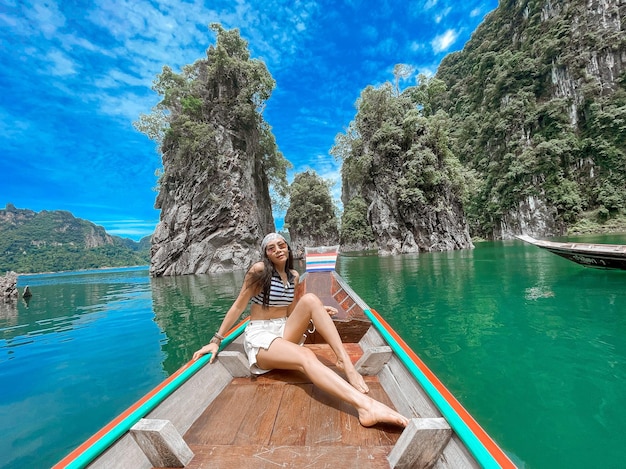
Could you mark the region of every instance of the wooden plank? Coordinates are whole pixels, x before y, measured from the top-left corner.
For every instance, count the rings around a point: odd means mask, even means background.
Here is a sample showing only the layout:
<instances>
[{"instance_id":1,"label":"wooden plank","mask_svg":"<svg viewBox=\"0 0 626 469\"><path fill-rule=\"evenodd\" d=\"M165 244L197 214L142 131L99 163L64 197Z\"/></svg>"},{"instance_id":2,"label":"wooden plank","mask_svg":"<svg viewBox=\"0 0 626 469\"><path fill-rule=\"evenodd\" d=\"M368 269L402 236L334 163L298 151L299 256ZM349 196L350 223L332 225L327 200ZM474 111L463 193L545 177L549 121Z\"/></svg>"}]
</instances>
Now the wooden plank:
<instances>
[{"instance_id":1,"label":"wooden plank","mask_svg":"<svg viewBox=\"0 0 626 469\"><path fill-rule=\"evenodd\" d=\"M146 416L146 418L163 419L170 420L179 433L184 434L198 417L231 381L232 377L223 365L216 362L214 364L206 365L156 408Z\"/></svg>"},{"instance_id":2,"label":"wooden plank","mask_svg":"<svg viewBox=\"0 0 626 469\"><path fill-rule=\"evenodd\" d=\"M400 436L403 429L391 426L361 427L355 408L313 386L304 374L294 371L275 370L253 378L236 378L197 421L185 437L196 456L187 467L225 467L274 467L278 463L282 467L317 467L350 468L357 467L388 468L386 457ZM335 367L336 357L327 344L308 345L325 364L343 377L343 372ZM369 387L371 396L393 407L376 376L366 376L365 380ZM353 343L344 345L352 361L356 362L362 353L360 345ZM216 424L215 420L228 422L235 430ZM253 395L233 388L257 389ZM336 448L332 452L327 448ZM199 455L197 448L202 448Z\"/></svg>"},{"instance_id":3,"label":"wooden plank","mask_svg":"<svg viewBox=\"0 0 626 469\"><path fill-rule=\"evenodd\" d=\"M310 398L313 386L312 384L300 384L296 385L282 386L283 391L281 401L281 405L278 410L275 421L274 430L270 439L270 445L283 446L304 445L310 413Z\"/></svg>"},{"instance_id":4,"label":"wooden plank","mask_svg":"<svg viewBox=\"0 0 626 469\"><path fill-rule=\"evenodd\" d=\"M232 444L243 420L248 417L248 405L251 405L256 389L254 385L232 385L227 387L196 421L185 435L188 444Z\"/></svg>"},{"instance_id":5,"label":"wooden plank","mask_svg":"<svg viewBox=\"0 0 626 469\"><path fill-rule=\"evenodd\" d=\"M250 371L249 361L244 353L237 351L225 350L218 354L218 360L228 371L232 377L249 377L252 375Z\"/></svg>"},{"instance_id":6,"label":"wooden plank","mask_svg":"<svg viewBox=\"0 0 626 469\"><path fill-rule=\"evenodd\" d=\"M249 444L254 444L265 445L269 444L274 427L277 413L281 402L282 394L282 387L278 385L264 384L255 385L256 390L251 402L247 403L242 402L238 405L249 407L246 419L242 423L233 443L236 445Z\"/></svg>"},{"instance_id":7,"label":"wooden plank","mask_svg":"<svg viewBox=\"0 0 626 469\"><path fill-rule=\"evenodd\" d=\"M374 327L370 327L367 331L365 335L359 340L359 345L364 352L367 349L372 347L383 346L388 345L380 334Z\"/></svg>"},{"instance_id":8,"label":"wooden plank","mask_svg":"<svg viewBox=\"0 0 626 469\"><path fill-rule=\"evenodd\" d=\"M441 413L423 389L419 385L400 360L394 355L378 375L381 384L397 411L410 418L415 417L427 417L434 418L441 417ZM434 467L438 469L476 468L480 467L476 461L455 433L444 449L442 458L437 461ZM365 350L385 343L381 335L372 327L360 341L360 346Z\"/></svg>"},{"instance_id":9,"label":"wooden plank","mask_svg":"<svg viewBox=\"0 0 626 469\"><path fill-rule=\"evenodd\" d=\"M253 445L247 446L225 446L212 445L208 446L191 446L196 456L185 469L231 469L236 468L277 469L327 468L338 469L389 469L387 456L391 448L387 446L375 447L322 445L312 446L287 446L273 447Z\"/></svg>"},{"instance_id":10,"label":"wooden plank","mask_svg":"<svg viewBox=\"0 0 626 469\"><path fill-rule=\"evenodd\" d=\"M310 413L308 429L306 436L305 444L309 446L338 444L342 444L342 439L341 420L340 415L342 402L338 399L319 389L313 386L310 408Z\"/></svg>"},{"instance_id":11,"label":"wooden plank","mask_svg":"<svg viewBox=\"0 0 626 469\"><path fill-rule=\"evenodd\" d=\"M416 417L433 418L442 416L440 412L422 388L417 383L414 378L398 358L394 354L388 364L384 366L378 376L379 379L389 397L398 411L409 418Z\"/></svg>"},{"instance_id":12,"label":"wooden plank","mask_svg":"<svg viewBox=\"0 0 626 469\"><path fill-rule=\"evenodd\" d=\"M433 469L477 469L481 467L475 459L469 452L466 446L461 441L457 435L454 432L451 439L444 449L443 453L443 457L438 460Z\"/></svg>"},{"instance_id":13,"label":"wooden plank","mask_svg":"<svg viewBox=\"0 0 626 469\"><path fill-rule=\"evenodd\" d=\"M111 446L92 462L87 466L91 469L110 469L115 466L118 462L123 462L124 467L131 467L134 469L149 469L153 467L149 460L128 432L117 441L115 445Z\"/></svg>"},{"instance_id":14,"label":"wooden plank","mask_svg":"<svg viewBox=\"0 0 626 469\"><path fill-rule=\"evenodd\" d=\"M377 375L385 364L387 363L393 354L392 349L388 346L378 346L376 347L370 347L364 350L363 354L355 365L358 372L363 375Z\"/></svg>"}]
</instances>

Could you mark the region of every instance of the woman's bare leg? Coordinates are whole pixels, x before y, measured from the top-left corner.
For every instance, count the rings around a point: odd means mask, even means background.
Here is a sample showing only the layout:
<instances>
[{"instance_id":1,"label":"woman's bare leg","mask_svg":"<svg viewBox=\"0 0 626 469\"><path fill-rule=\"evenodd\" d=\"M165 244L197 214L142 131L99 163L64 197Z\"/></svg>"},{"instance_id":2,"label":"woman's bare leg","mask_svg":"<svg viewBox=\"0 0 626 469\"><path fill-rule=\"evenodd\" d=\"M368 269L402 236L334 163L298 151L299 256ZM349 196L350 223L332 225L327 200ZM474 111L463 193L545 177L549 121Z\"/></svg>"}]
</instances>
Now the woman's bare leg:
<instances>
[{"instance_id":1,"label":"woman's bare leg","mask_svg":"<svg viewBox=\"0 0 626 469\"><path fill-rule=\"evenodd\" d=\"M280 338L274 340L268 350L261 349L257 356L258 365L264 369L285 369L301 371L318 387L328 393L354 406L357 410L360 423L364 426L370 426L380 423L386 423L406 427L408 419L387 406L360 392L323 364L311 350Z\"/></svg>"},{"instance_id":2,"label":"woman's bare leg","mask_svg":"<svg viewBox=\"0 0 626 469\"><path fill-rule=\"evenodd\" d=\"M349 382L358 390L363 393L367 393L369 389L362 376L358 373L344 347L335 325L321 301L316 295L310 293L302 296L295 307L288 319L285 328L284 338L290 342L299 343L300 339L312 320L316 329L322 336L330 346L337 357L337 366L344 371Z\"/></svg>"}]
</instances>

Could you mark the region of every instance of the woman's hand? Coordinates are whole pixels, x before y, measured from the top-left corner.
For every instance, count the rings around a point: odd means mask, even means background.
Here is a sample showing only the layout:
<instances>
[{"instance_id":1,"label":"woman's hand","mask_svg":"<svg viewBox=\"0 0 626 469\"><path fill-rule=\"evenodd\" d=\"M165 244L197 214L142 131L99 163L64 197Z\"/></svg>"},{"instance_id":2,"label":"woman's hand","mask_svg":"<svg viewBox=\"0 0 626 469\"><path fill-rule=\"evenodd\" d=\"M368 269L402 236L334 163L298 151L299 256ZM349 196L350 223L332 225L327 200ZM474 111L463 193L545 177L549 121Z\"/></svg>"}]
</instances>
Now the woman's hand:
<instances>
[{"instance_id":1,"label":"woman's hand","mask_svg":"<svg viewBox=\"0 0 626 469\"><path fill-rule=\"evenodd\" d=\"M338 310L336 308L329 306L324 306L325 309L330 316L333 316L338 313Z\"/></svg>"},{"instance_id":2,"label":"woman's hand","mask_svg":"<svg viewBox=\"0 0 626 469\"><path fill-rule=\"evenodd\" d=\"M217 355L219 347L216 343L209 343L194 353L192 358L194 361L203 356L209 353L213 354L212 355L209 363L213 363Z\"/></svg>"}]
</instances>

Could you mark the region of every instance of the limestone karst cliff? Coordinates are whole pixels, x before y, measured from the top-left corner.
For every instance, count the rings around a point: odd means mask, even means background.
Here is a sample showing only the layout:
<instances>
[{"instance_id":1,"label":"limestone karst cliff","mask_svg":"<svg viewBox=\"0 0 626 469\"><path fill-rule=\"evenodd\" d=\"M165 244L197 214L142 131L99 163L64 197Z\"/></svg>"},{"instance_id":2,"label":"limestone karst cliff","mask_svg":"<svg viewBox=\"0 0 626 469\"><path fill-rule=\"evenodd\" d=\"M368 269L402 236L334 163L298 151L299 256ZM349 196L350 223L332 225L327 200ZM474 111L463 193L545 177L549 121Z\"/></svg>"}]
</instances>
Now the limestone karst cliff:
<instances>
[{"instance_id":1,"label":"limestone karst cliff","mask_svg":"<svg viewBox=\"0 0 626 469\"><path fill-rule=\"evenodd\" d=\"M169 157L164 155L165 178L161 184L156 206L161 209L160 220L152 237L151 275L178 275L247 269L259 256L258 246L265 233L274 230L267 180L244 144L246 135L225 133L212 157L214 166L210 172L197 161L192 163L182 172L174 172L169 166Z\"/></svg>"},{"instance_id":2,"label":"limestone karst cliff","mask_svg":"<svg viewBox=\"0 0 626 469\"><path fill-rule=\"evenodd\" d=\"M447 135L449 122L443 113L433 115L423 105L418 89L408 89L401 94L393 90L389 83L379 88L368 87L362 93L357 105L357 114L347 133L338 136L337 143L333 150L334 154L343 159L342 174L342 202L347 209L342 224L342 244L346 247L362 249L376 248L380 254L391 254L473 248L462 206L462 194L465 181L459 164L450 149ZM357 236L349 231L356 228L361 233Z\"/></svg>"},{"instance_id":3,"label":"limestone karst cliff","mask_svg":"<svg viewBox=\"0 0 626 469\"><path fill-rule=\"evenodd\" d=\"M560 235L585 212L594 212L601 219L607 219L626 209L626 102L626 3L620 0L512 0L501 3L477 29L462 51L446 56L435 75L448 86L438 103L454 120L455 151L462 163L477 174L477 186L466 207L471 225L472 234L494 239L509 238L516 233L524 232L538 236Z\"/></svg>"},{"instance_id":4,"label":"limestone karst cliff","mask_svg":"<svg viewBox=\"0 0 626 469\"><path fill-rule=\"evenodd\" d=\"M160 147L164 171L160 178L156 206L161 210L160 219L152 239L151 276L215 272L246 269L259 258L259 243L265 233L275 230L269 188L271 182L286 183L285 170L287 163L278 151L271 130L258 110L270 94L275 84L263 63L249 58L246 42L241 39L237 30L226 31L216 24L212 29L217 32L217 44L207 49L207 57L187 66L179 76L166 67L159 78L156 90L164 97L152 117L165 108L169 113ZM150 134L148 125L142 131ZM151 120L144 118L143 125Z\"/></svg>"}]
</instances>

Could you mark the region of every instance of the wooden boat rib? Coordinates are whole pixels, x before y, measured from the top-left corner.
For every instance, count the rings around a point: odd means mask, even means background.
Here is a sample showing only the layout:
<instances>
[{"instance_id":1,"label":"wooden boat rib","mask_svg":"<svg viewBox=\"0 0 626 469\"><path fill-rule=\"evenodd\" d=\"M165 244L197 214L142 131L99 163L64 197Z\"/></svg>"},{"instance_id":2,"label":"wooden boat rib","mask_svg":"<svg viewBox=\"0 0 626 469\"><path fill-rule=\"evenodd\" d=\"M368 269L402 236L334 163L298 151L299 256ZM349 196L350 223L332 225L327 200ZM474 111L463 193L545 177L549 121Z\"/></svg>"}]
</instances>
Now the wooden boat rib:
<instances>
[{"instance_id":1,"label":"wooden boat rib","mask_svg":"<svg viewBox=\"0 0 626 469\"><path fill-rule=\"evenodd\" d=\"M565 242L554 242L542 240L538 240L528 235L516 235L517 238L538 247L546 250L564 258L584 266L602 269L617 269L626 270L626 245Z\"/></svg>"},{"instance_id":2,"label":"wooden boat rib","mask_svg":"<svg viewBox=\"0 0 626 469\"><path fill-rule=\"evenodd\" d=\"M306 290L318 294L324 303L340 310L334 319L347 351L370 387L370 395L411 418L411 424L405 429L382 425L367 429L359 424L356 410L314 387L304 375L294 371L274 370L257 378L250 375L242 343L246 320L233 328L223 342L217 361L209 365L209 355L188 363L58 463L52 468L150 468L154 467L219 468L246 467L262 468L287 467L379 468L400 467L471 468L512 468L516 466L392 328L353 291L340 276L326 265L323 269L308 271L301 277ZM311 333L305 343L327 365L333 367L335 355L317 333Z\"/></svg>"}]
</instances>

